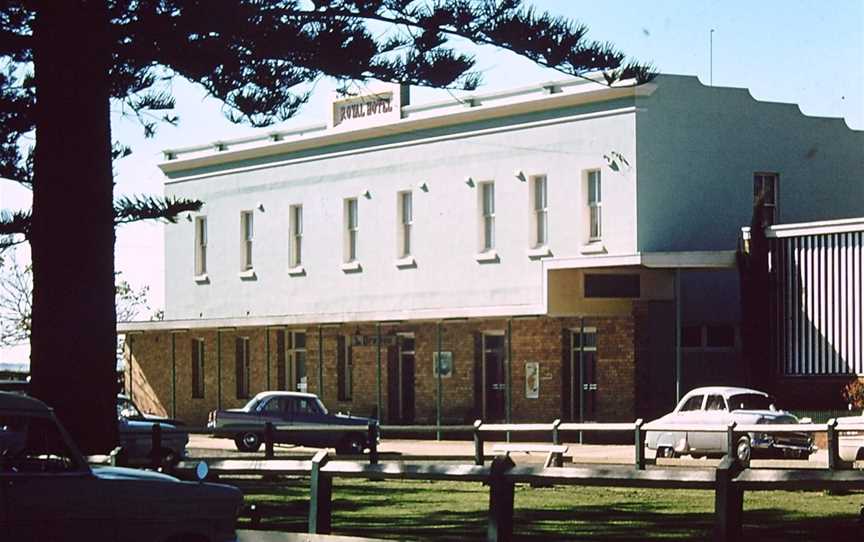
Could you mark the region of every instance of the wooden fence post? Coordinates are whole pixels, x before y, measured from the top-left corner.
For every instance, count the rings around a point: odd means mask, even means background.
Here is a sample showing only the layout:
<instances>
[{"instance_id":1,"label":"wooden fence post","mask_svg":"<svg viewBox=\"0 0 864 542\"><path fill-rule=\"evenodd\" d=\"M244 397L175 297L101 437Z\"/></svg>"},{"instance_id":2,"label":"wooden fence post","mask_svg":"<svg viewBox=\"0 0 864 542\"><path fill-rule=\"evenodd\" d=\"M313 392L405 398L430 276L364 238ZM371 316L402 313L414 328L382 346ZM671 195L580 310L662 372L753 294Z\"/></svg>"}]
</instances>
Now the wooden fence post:
<instances>
[{"instance_id":1,"label":"wooden fence post","mask_svg":"<svg viewBox=\"0 0 864 542\"><path fill-rule=\"evenodd\" d=\"M559 427L561 423L561 419L555 419L552 424L552 435L553 445L560 445L560 436ZM556 453L552 455L553 461L553 465L556 467L563 467L563 454Z\"/></svg>"},{"instance_id":2,"label":"wooden fence post","mask_svg":"<svg viewBox=\"0 0 864 542\"><path fill-rule=\"evenodd\" d=\"M152 423L151 442L151 465L154 469L158 469L161 465L162 453L162 427L160 423Z\"/></svg>"},{"instance_id":3,"label":"wooden fence post","mask_svg":"<svg viewBox=\"0 0 864 542\"><path fill-rule=\"evenodd\" d=\"M827 438L828 466L829 470L834 470L840 467L839 452L839 443L838 434L836 430L838 423L835 417L827 421Z\"/></svg>"},{"instance_id":4,"label":"wooden fence post","mask_svg":"<svg viewBox=\"0 0 864 542\"><path fill-rule=\"evenodd\" d=\"M644 423L643 419L640 418L635 421L634 433L635 457L635 466L637 470L644 470L646 465L645 458L645 436L642 427Z\"/></svg>"},{"instance_id":5,"label":"wooden fence post","mask_svg":"<svg viewBox=\"0 0 864 542\"><path fill-rule=\"evenodd\" d=\"M734 542L740 539L742 532L743 490L734 484L733 479L742 470L742 465L733 454L727 454L721 461L716 470L715 495L715 519L714 542Z\"/></svg>"},{"instance_id":6,"label":"wooden fence post","mask_svg":"<svg viewBox=\"0 0 864 542\"><path fill-rule=\"evenodd\" d=\"M369 464L377 464L379 459L378 455L377 444L378 437L377 428L378 430L377 422L370 421L367 430L367 438L369 446Z\"/></svg>"},{"instance_id":7,"label":"wooden fence post","mask_svg":"<svg viewBox=\"0 0 864 542\"><path fill-rule=\"evenodd\" d=\"M727 425L726 436L726 450L727 456L732 457L737 459L735 434L734 430L737 424L734 420Z\"/></svg>"},{"instance_id":8,"label":"wooden fence post","mask_svg":"<svg viewBox=\"0 0 864 542\"><path fill-rule=\"evenodd\" d=\"M484 463L484 444L482 435L480 429L482 423L479 419L474 421L473 437L474 435L474 447L475 465L480 465L481 467Z\"/></svg>"},{"instance_id":9,"label":"wooden fence post","mask_svg":"<svg viewBox=\"0 0 864 542\"><path fill-rule=\"evenodd\" d=\"M316 453L311 462L312 464L310 476L310 501L309 505L308 534L329 534L331 530L332 510L332 478L321 473L321 469L327 462L327 452L323 450Z\"/></svg>"},{"instance_id":10,"label":"wooden fence post","mask_svg":"<svg viewBox=\"0 0 864 542\"><path fill-rule=\"evenodd\" d=\"M489 516L486 542L506 542L512 540L514 501L514 482L505 477L506 472L514 466L512 459L507 455L501 455L494 458L491 466L489 482L490 492Z\"/></svg>"},{"instance_id":11,"label":"wooden fence post","mask_svg":"<svg viewBox=\"0 0 864 542\"><path fill-rule=\"evenodd\" d=\"M275 457L274 448L274 427L272 423L268 421L265 425L265 430L264 434L265 438L265 459L272 459Z\"/></svg>"}]
</instances>

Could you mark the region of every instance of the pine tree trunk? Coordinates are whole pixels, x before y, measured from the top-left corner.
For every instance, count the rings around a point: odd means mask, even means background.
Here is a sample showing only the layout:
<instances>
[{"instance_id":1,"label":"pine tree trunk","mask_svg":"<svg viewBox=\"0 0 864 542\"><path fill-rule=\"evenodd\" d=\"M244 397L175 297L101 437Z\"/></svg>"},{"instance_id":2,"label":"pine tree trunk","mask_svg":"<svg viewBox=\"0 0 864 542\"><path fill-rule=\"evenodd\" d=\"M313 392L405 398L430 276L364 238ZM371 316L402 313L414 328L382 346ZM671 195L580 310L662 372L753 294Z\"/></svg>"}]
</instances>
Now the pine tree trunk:
<instances>
[{"instance_id":1,"label":"pine tree trunk","mask_svg":"<svg viewBox=\"0 0 864 542\"><path fill-rule=\"evenodd\" d=\"M31 345L32 393L53 408L84 453L105 453L117 442L115 345L113 188L109 102L111 47L107 9L104 2L83 0L61 0L39 3L35 31L34 64L37 83L36 121L38 140L34 170L33 210L31 243L34 284Z\"/></svg>"}]
</instances>

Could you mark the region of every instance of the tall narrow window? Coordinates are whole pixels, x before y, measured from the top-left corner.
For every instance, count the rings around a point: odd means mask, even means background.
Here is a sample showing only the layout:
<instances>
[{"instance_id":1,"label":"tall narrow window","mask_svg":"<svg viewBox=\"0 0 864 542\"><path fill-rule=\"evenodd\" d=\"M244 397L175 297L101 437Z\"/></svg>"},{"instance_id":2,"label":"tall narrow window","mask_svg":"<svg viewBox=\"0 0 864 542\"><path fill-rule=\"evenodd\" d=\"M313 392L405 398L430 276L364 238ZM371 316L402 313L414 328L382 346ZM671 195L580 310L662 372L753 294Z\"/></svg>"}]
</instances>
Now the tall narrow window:
<instances>
[{"instance_id":1,"label":"tall narrow window","mask_svg":"<svg viewBox=\"0 0 864 542\"><path fill-rule=\"evenodd\" d=\"M236 395L237 399L244 399L249 397L250 393L250 388L249 384L250 376L250 341L248 337L237 337L235 344L235 373Z\"/></svg>"},{"instance_id":2,"label":"tall narrow window","mask_svg":"<svg viewBox=\"0 0 864 542\"><path fill-rule=\"evenodd\" d=\"M195 338L191 340L191 361L192 383L192 399L204 398L204 340L200 338Z\"/></svg>"},{"instance_id":3,"label":"tall narrow window","mask_svg":"<svg viewBox=\"0 0 864 542\"><path fill-rule=\"evenodd\" d=\"M412 252L412 242L413 206L413 196L411 191L406 191L398 193L398 201L399 207L398 211L399 217L399 224L398 239L399 241L398 254L400 258L405 258L411 256Z\"/></svg>"},{"instance_id":4,"label":"tall narrow window","mask_svg":"<svg viewBox=\"0 0 864 542\"><path fill-rule=\"evenodd\" d=\"M241 214L241 271L248 271L253 269L253 236L254 232L253 223L253 211L243 211Z\"/></svg>"},{"instance_id":5,"label":"tall narrow window","mask_svg":"<svg viewBox=\"0 0 864 542\"><path fill-rule=\"evenodd\" d=\"M495 207L494 182L480 183L481 199L480 206L482 226L482 236L481 249L483 252L495 249Z\"/></svg>"},{"instance_id":6,"label":"tall narrow window","mask_svg":"<svg viewBox=\"0 0 864 542\"><path fill-rule=\"evenodd\" d=\"M302 205L294 205L289 208L290 222L289 230L290 242L289 266L295 268L302 265L302 247L303 225L303 209Z\"/></svg>"},{"instance_id":7,"label":"tall narrow window","mask_svg":"<svg viewBox=\"0 0 864 542\"><path fill-rule=\"evenodd\" d=\"M602 204L601 175L599 170L589 171L587 179L588 189L589 227L589 241L599 241L602 237Z\"/></svg>"},{"instance_id":8,"label":"tall narrow window","mask_svg":"<svg viewBox=\"0 0 864 542\"><path fill-rule=\"evenodd\" d=\"M207 272L207 226L206 217L200 216L195 218L195 276L205 275Z\"/></svg>"},{"instance_id":9,"label":"tall narrow window","mask_svg":"<svg viewBox=\"0 0 864 542\"><path fill-rule=\"evenodd\" d=\"M344 258L344 262L355 262L358 258L358 230L359 226L358 213L358 203L356 198L349 198L344 200L344 213L345 235Z\"/></svg>"},{"instance_id":10,"label":"tall narrow window","mask_svg":"<svg viewBox=\"0 0 864 542\"><path fill-rule=\"evenodd\" d=\"M337 336L337 392L339 401L351 401L352 397L352 372L353 368L352 349L349 338L345 336Z\"/></svg>"},{"instance_id":11,"label":"tall narrow window","mask_svg":"<svg viewBox=\"0 0 864 542\"><path fill-rule=\"evenodd\" d=\"M281 390L307 392L308 387L306 365L306 335L304 331L292 331L278 330L277 335L277 389Z\"/></svg>"},{"instance_id":12,"label":"tall narrow window","mask_svg":"<svg viewBox=\"0 0 864 542\"><path fill-rule=\"evenodd\" d=\"M548 222L547 183L545 175L532 178L532 200L533 222L533 248L542 247L548 245Z\"/></svg>"},{"instance_id":13,"label":"tall narrow window","mask_svg":"<svg viewBox=\"0 0 864 542\"><path fill-rule=\"evenodd\" d=\"M763 214L762 221L764 226L769 226L775 224L777 219L778 187L779 174L775 173L768 173L763 172L754 174L754 188L753 192L754 196L754 206L761 204Z\"/></svg>"},{"instance_id":14,"label":"tall narrow window","mask_svg":"<svg viewBox=\"0 0 864 542\"><path fill-rule=\"evenodd\" d=\"M289 365L291 378L291 391L306 392L308 388L306 366L306 334L302 331L291 331L288 335L288 348L287 357Z\"/></svg>"}]
</instances>

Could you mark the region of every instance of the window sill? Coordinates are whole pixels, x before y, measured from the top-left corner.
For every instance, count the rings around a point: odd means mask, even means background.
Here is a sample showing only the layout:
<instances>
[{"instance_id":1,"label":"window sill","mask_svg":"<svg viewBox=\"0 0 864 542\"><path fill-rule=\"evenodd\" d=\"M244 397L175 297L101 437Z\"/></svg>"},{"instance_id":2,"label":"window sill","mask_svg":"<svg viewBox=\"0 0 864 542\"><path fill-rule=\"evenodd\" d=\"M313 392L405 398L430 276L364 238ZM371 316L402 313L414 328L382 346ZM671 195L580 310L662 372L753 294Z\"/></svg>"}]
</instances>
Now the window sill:
<instances>
[{"instance_id":1,"label":"window sill","mask_svg":"<svg viewBox=\"0 0 864 542\"><path fill-rule=\"evenodd\" d=\"M347 273L354 272L358 272L362 271L362 267L359 261L353 261L349 262L341 263L341 270Z\"/></svg>"},{"instance_id":2,"label":"window sill","mask_svg":"<svg viewBox=\"0 0 864 542\"><path fill-rule=\"evenodd\" d=\"M605 247L601 241L594 241L582 246L580 250L581 254L604 254L608 252Z\"/></svg>"},{"instance_id":3,"label":"window sill","mask_svg":"<svg viewBox=\"0 0 864 542\"><path fill-rule=\"evenodd\" d=\"M254 269L247 269L249 270L242 271L238 273L238 277L241 279L246 280L253 280L257 278L256 274Z\"/></svg>"},{"instance_id":4,"label":"window sill","mask_svg":"<svg viewBox=\"0 0 864 542\"><path fill-rule=\"evenodd\" d=\"M291 276L305 276L306 274L305 268L301 265L297 265L299 266L292 267L288 269L288 275Z\"/></svg>"},{"instance_id":5,"label":"window sill","mask_svg":"<svg viewBox=\"0 0 864 542\"><path fill-rule=\"evenodd\" d=\"M482 252L475 255L475 261L482 263L496 263L501 262L496 250L488 250L483 252Z\"/></svg>"},{"instance_id":6,"label":"window sill","mask_svg":"<svg viewBox=\"0 0 864 542\"><path fill-rule=\"evenodd\" d=\"M395 261L395 266L400 269L412 268L416 268L417 266L416 262L413 256L406 256Z\"/></svg>"},{"instance_id":7,"label":"window sill","mask_svg":"<svg viewBox=\"0 0 864 542\"><path fill-rule=\"evenodd\" d=\"M552 257L552 252L548 247L544 245L527 250L527 256L531 259L541 259L547 257Z\"/></svg>"},{"instance_id":8,"label":"window sill","mask_svg":"<svg viewBox=\"0 0 864 542\"><path fill-rule=\"evenodd\" d=\"M207 284L210 282L209 277L205 272L204 274L196 275L192 278L196 283L203 284Z\"/></svg>"}]
</instances>

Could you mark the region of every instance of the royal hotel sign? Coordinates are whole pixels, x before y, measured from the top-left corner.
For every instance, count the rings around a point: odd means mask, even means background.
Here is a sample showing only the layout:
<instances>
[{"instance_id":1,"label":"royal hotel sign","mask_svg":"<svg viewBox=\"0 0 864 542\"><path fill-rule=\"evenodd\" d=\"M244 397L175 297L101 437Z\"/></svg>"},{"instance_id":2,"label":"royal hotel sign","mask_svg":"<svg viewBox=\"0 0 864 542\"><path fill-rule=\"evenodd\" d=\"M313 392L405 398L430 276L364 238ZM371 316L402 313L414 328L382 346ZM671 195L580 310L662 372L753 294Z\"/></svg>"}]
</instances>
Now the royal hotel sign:
<instances>
[{"instance_id":1,"label":"royal hotel sign","mask_svg":"<svg viewBox=\"0 0 864 542\"><path fill-rule=\"evenodd\" d=\"M395 84L382 84L368 89L363 95L345 96L341 95L334 97L331 105L330 124L329 128L346 129L355 129L387 124L401 119L401 108L409 103L409 87Z\"/></svg>"}]
</instances>

